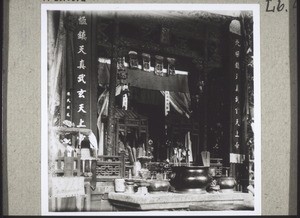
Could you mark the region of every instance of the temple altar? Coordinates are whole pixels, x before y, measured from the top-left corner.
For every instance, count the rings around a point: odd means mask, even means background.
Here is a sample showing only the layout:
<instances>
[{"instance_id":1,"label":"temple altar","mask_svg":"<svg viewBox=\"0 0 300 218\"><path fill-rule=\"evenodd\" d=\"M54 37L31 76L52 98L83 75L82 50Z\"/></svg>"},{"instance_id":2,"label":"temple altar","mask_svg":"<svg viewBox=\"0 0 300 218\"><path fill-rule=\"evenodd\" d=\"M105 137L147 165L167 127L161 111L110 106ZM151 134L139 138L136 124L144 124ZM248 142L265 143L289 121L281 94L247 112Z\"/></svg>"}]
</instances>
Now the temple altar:
<instances>
[{"instance_id":1,"label":"temple altar","mask_svg":"<svg viewBox=\"0 0 300 218\"><path fill-rule=\"evenodd\" d=\"M151 193L144 195L135 194L117 193L109 193L108 198L115 207L121 210L139 210L143 211L156 210L175 210L181 209L192 210L198 207L199 209L203 210L208 208L213 210L236 209L241 208L251 210L254 208L250 205L249 207L249 202L253 201L253 197L246 193L234 192L236 193L211 193L201 194L185 193L187 194L168 192L159 192L157 193Z\"/></svg>"}]
</instances>

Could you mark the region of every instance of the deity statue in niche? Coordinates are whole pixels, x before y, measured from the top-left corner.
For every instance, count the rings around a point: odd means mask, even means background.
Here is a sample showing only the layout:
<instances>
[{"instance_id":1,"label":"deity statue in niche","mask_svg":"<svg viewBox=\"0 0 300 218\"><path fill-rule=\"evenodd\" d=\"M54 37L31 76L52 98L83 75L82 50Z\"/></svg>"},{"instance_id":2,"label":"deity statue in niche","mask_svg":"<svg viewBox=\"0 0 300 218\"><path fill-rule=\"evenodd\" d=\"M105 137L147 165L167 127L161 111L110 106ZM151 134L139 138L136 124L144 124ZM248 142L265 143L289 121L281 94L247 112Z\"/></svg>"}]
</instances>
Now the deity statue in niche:
<instances>
[{"instance_id":1,"label":"deity statue in niche","mask_svg":"<svg viewBox=\"0 0 300 218\"><path fill-rule=\"evenodd\" d=\"M137 52L133 51L129 51L129 67L132 69L138 69L138 57Z\"/></svg>"},{"instance_id":2,"label":"deity statue in niche","mask_svg":"<svg viewBox=\"0 0 300 218\"><path fill-rule=\"evenodd\" d=\"M155 67L154 71L156 75L163 76L163 59L165 59L161 56L157 55L155 57Z\"/></svg>"},{"instance_id":3,"label":"deity statue in niche","mask_svg":"<svg viewBox=\"0 0 300 218\"><path fill-rule=\"evenodd\" d=\"M148 71L149 73L150 69L151 63L150 61L150 57L151 58L149 54L143 53L142 56L142 68L144 71Z\"/></svg>"},{"instance_id":4,"label":"deity statue in niche","mask_svg":"<svg viewBox=\"0 0 300 218\"><path fill-rule=\"evenodd\" d=\"M175 75L175 58L167 58L168 64L168 69L167 74L170 75Z\"/></svg>"}]
</instances>

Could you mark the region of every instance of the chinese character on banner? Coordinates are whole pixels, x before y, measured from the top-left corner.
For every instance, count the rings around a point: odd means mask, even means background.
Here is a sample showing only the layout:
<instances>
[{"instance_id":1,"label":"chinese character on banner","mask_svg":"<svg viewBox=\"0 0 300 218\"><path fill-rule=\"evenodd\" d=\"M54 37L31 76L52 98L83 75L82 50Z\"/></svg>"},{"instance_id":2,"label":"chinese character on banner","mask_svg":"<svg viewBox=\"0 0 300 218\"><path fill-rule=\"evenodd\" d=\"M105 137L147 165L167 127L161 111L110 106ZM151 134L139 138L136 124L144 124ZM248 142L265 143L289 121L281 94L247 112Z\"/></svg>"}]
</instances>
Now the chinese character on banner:
<instances>
[{"instance_id":1,"label":"chinese character on banner","mask_svg":"<svg viewBox=\"0 0 300 218\"><path fill-rule=\"evenodd\" d=\"M238 103L239 103L239 99L237 95L235 98L235 102Z\"/></svg>"},{"instance_id":2,"label":"chinese character on banner","mask_svg":"<svg viewBox=\"0 0 300 218\"><path fill-rule=\"evenodd\" d=\"M237 83L236 86L235 91L238 92L239 91L239 87Z\"/></svg>"},{"instance_id":3,"label":"chinese character on banner","mask_svg":"<svg viewBox=\"0 0 300 218\"><path fill-rule=\"evenodd\" d=\"M77 91L79 99L80 98L85 98L84 94L86 91L87 90L79 89L81 90Z\"/></svg>"},{"instance_id":4,"label":"chinese character on banner","mask_svg":"<svg viewBox=\"0 0 300 218\"><path fill-rule=\"evenodd\" d=\"M235 55L237 58L240 56L240 52L238 51L237 52L236 50Z\"/></svg>"},{"instance_id":5,"label":"chinese character on banner","mask_svg":"<svg viewBox=\"0 0 300 218\"><path fill-rule=\"evenodd\" d=\"M79 69L86 69L86 65L85 67L84 61L82 58L79 62L79 66L76 67Z\"/></svg>"},{"instance_id":6,"label":"chinese character on banner","mask_svg":"<svg viewBox=\"0 0 300 218\"><path fill-rule=\"evenodd\" d=\"M239 133L237 129L236 132L235 137L238 138L239 138Z\"/></svg>"},{"instance_id":7,"label":"chinese character on banner","mask_svg":"<svg viewBox=\"0 0 300 218\"><path fill-rule=\"evenodd\" d=\"M84 104L79 104L79 108L77 112L80 112L87 113L84 109Z\"/></svg>"},{"instance_id":8,"label":"chinese character on banner","mask_svg":"<svg viewBox=\"0 0 300 218\"><path fill-rule=\"evenodd\" d=\"M240 126L239 121L239 119L236 119L235 125L238 126Z\"/></svg>"},{"instance_id":9,"label":"chinese character on banner","mask_svg":"<svg viewBox=\"0 0 300 218\"><path fill-rule=\"evenodd\" d=\"M236 142L234 146L236 147L237 150L240 146L238 142Z\"/></svg>"},{"instance_id":10,"label":"chinese character on banner","mask_svg":"<svg viewBox=\"0 0 300 218\"><path fill-rule=\"evenodd\" d=\"M87 25L86 18L85 16L80 16L78 19L79 25Z\"/></svg>"},{"instance_id":11,"label":"chinese character on banner","mask_svg":"<svg viewBox=\"0 0 300 218\"><path fill-rule=\"evenodd\" d=\"M80 74L79 76L78 74L77 80L78 78L78 83L82 82L82 83L86 84L86 81L84 80L85 74Z\"/></svg>"},{"instance_id":12,"label":"chinese character on banner","mask_svg":"<svg viewBox=\"0 0 300 218\"><path fill-rule=\"evenodd\" d=\"M86 127L87 126L83 124L84 122L84 120L82 119L80 119L79 124L76 126L80 128L82 127Z\"/></svg>"},{"instance_id":13,"label":"chinese character on banner","mask_svg":"<svg viewBox=\"0 0 300 218\"><path fill-rule=\"evenodd\" d=\"M238 79L238 73L236 73L235 79Z\"/></svg>"},{"instance_id":14,"label":"chinese character on banner","mask_svg":"<svg viewBox=\"0 0 300 218\"><path fill-rule=\"evenodd\" d=\"M241 69L240 68L239 62L236 62L235 64L235 68L237 69Z\"/></svg>"},{"instance_id":15,"label":"chinese character on banner","mask_svg":"<svg viewBox=\"0 0 300 218\"><path fill-rule=\"evenodd\" d=\"M84 50L84 45L80 45L79 47L79 51L77 52L78 54L82 53L83 54L87 54Z\"/></svg>"},{"instance_id":16,"label":"chinese character on banner","mask_svg":"<svg viewBox=\"0 0 300 218\"><path fill-rule=\"evenodd\" d=\"M83 40L87 40L87 38L85 30L81 30L83 31L79 31L77 37L78 35L78 39Z\"/></svg>"},{"instance_id":17,"label":"chinese character on banner","mask_svg":"<svg viewBox=\"0 0 300 218\"><path fill-rule=\"evenodd\" d=\"M240 42L237 38L235 41L235 46L241 47Z\"/></svg>"}]
</instances>

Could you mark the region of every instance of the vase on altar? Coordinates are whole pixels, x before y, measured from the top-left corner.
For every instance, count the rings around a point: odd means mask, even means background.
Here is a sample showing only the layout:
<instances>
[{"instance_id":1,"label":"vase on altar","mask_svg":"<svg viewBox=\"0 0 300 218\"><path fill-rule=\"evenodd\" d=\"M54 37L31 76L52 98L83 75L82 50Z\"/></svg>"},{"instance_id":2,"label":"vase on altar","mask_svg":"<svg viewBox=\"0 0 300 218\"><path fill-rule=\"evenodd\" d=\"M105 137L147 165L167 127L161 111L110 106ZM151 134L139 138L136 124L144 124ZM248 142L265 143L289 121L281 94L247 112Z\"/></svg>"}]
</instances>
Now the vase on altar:
<instances>
[{"instance_id":1,"label":"vase on altar","mask_svg":"<svg viewBox=\"0 0 300 218\"><path fill-rule=\"evenodd\" d=\"M141 163L139 161L135 161L133 164L133 167L132 174L134 177L138 177L139 175L139 173L142 167L141 168Z\"/></svg>"}]
</instances>

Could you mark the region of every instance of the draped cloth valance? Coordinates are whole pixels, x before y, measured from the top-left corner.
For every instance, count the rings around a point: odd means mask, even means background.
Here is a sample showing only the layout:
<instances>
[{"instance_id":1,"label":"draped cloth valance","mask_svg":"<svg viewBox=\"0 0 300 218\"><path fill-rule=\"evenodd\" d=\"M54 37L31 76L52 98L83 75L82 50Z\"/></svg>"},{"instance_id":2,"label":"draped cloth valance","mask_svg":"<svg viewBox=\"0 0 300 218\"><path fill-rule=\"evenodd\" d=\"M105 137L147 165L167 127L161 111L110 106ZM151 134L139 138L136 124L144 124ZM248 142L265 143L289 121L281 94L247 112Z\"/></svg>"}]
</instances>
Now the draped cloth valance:
<instances>
[{"instance_id":1,"label":"draped cloth valance","mask_svg":"<svg viewBox=\"0 0 300 218\"><path fill-rule=\"evenodd\" d=\"M172 91L176 92L189 93L188 82L188 76L186 75L159 76L154 74L153 72L147 72L142 70L136 69L132 69L126 68L128 73L128 77L127 81L131 86L146 89L156 90L163 91ZM104 86L109 84L109 78L110 72L109 74L110 64L108 63L99 63L98 73L100 84L98 85Z\"/></svg>"}]
</instances>

